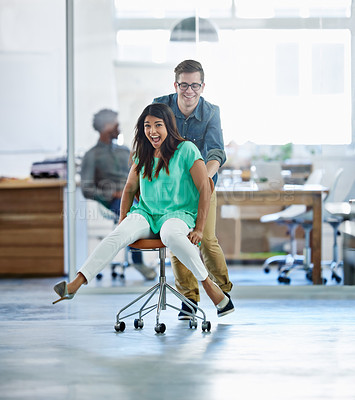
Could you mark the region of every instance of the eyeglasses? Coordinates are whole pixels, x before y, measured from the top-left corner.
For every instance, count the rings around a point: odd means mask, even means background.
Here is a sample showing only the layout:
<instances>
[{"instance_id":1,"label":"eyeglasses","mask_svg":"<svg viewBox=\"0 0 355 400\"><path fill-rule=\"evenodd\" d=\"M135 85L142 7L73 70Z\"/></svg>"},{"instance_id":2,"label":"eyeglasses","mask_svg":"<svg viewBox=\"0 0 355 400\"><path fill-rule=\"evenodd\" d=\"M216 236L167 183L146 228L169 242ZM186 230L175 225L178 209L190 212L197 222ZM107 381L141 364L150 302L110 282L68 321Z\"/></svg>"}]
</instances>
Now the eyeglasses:
<instances>
[{"instance_id":1,"label":"eyeglasses","mask_svg":"<svg viewBox=\"0 0 355 400\"><path fill-rule=\"evenodd\" d=\"M190 84L184 82L180 83L176 82L180 90L184 91L188 90L188 89L190 86L193 91L197 91L201 89L202 85L203 84L198 83L194 83Z\"/></svg>"}]
</instances>

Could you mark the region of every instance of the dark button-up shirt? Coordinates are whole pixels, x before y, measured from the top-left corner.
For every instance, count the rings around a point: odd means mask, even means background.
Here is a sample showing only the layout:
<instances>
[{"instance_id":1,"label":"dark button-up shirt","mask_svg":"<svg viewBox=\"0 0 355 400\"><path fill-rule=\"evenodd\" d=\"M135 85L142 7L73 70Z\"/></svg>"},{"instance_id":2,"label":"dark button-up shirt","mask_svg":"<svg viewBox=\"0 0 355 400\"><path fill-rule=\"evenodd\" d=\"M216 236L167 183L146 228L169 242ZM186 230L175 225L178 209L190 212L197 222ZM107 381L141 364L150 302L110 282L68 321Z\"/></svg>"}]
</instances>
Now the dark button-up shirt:
<instances>
[{"instance_id":1,"label":"dark button-up shirt","mask_svg":"<svg viewBox=\"0 0 355 400\"><path fill-rule=\"evenodd\" d=\"M86 153L83 159L81 167L81 187L84 197L98 201L108 207L112 200L114 192L123 190L129 172L130 150L125 146L119 146L115 144L108 144L98 141L98 143Z\"/></svg>"}]
</instances>

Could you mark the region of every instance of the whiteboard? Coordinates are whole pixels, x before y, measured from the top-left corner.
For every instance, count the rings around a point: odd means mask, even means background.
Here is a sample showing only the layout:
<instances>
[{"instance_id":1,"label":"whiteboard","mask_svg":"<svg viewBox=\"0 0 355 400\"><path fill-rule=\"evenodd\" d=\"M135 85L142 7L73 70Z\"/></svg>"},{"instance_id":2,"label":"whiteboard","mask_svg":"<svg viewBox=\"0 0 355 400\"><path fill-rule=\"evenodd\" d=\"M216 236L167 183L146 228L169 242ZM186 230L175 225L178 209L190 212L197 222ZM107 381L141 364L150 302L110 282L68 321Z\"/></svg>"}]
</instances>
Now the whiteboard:
<instances>
[{"instance_id":1,"label":"whiteboard","mask_svg":"<svg viewBox=\"0 0 355 400\"><path fill-rule=\"evenodd\" d=\"M61 130L60 116L61 110L59 88L60 84L58 62L52 53L10 52L0 52L0 153L43 152L58 151L63 143L63 130Z\"/></svg>"}]
</instances>

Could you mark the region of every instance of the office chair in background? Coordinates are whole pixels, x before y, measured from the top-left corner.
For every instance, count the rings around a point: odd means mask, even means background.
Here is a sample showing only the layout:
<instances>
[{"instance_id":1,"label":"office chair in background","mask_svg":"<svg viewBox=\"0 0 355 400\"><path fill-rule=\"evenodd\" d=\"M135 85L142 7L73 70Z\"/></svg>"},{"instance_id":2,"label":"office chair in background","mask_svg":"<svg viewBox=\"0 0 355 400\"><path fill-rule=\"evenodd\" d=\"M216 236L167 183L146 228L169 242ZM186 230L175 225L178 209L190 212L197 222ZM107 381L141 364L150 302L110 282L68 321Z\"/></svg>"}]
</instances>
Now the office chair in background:
<instances>
[{"instance_id":1,"label":"office chair in background","mask_svg":"<svg viewBox=\"0 0 355 400\"><path fill-rule=\"evenodd\" d=\"M343 267L343 260L340 259L338 246L337 242L337 238L340 234L339 227L345 220L345 216L337 214L333 214L327 210L327 204L334 203L339 191L339 183L343 172L343 168L337 169L337 171L331 188L328 195L324 200L323 221L327 223L332 227L333 233L332 258L331 260L323 261L321 265L329 268L331 272L331 279L333 279L339 284L342 280L342 279L338 272L339 268ZM297 220L302 226L305 224L309 224L310 219L312 219L312 211L310 211L305 214L297 218ZM344 202L348 202L350 198L355 195L355 184L354 182L350 190L343 200Z\"/></svg>"},{"instance_id":2,"label":"office chair in background","mask_svg":"<svg viewBox=\"0 0 355 400\"><path fill-rule=\"evenodd\" d=\"M291 270L299 266L306 271L306 275L308 279L312 280L311 264L310 235L312 227L312 221L309 223L303 226L305 233L305 241L306 245L302 255L297 254L296 228L301 224L295 219L299 216L304 214L307 210L306 205L300 205L296 204L290 206L279 212L262 216L259 220L264 223L274 222L278 224L287 226L290 237L290 253L283 255L278 255L270 257L263 262L263 268L265 273L270 273L270 264L277 263L279 271L278 282L289 284L292 280L287 276ZM323 176L323 170L319 169L315 169L309 176L304 185L309 185L320 184Z\"/></svg>"}]
</instances>

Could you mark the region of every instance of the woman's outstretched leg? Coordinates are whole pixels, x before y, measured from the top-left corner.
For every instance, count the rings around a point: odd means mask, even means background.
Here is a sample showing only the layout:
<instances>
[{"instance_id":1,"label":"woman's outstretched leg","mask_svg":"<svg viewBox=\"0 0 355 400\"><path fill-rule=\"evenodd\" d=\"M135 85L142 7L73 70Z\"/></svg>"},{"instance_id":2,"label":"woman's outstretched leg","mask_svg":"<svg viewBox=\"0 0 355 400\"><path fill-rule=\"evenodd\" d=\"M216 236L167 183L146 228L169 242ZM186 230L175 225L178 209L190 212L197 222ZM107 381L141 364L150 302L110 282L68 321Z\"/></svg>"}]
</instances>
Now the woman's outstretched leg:
<instances>
[{"instance_id":1,"label":"woman's outstretched leg","mask_svg":"<svg viewBox=\"0 0 355 400\"><path fill-rule=\"evenodd\" d=\"M146 238L150 236L150 226L146 219L141 214L130 214L107 236L99 244L85 262L79 271L85 277L87 282L89 282L96 277L97 274L108 264L109 264L119 251L140 238Z\"/></svg>"},{"instance_id":2,"label":"woman's outstretched leg","mask_svg":"<svg viewBox=\"0 0 355 400\"><path fill-rule=\"evenodd\" d=\"M55 285L54 289L61 299L71 299L81 286L91 281L115 256L119 251L135 241L142 238L148 238L150 235L150 227L148 222L142 215L136 214L131 214L121 222L116 228L116 229L103 239L88 258L78 272L77 276L69 283L63 281Z\"/></svg>"}]
</instances>

